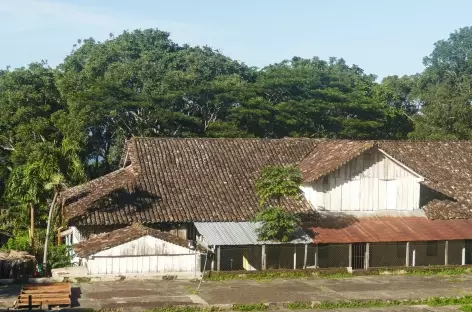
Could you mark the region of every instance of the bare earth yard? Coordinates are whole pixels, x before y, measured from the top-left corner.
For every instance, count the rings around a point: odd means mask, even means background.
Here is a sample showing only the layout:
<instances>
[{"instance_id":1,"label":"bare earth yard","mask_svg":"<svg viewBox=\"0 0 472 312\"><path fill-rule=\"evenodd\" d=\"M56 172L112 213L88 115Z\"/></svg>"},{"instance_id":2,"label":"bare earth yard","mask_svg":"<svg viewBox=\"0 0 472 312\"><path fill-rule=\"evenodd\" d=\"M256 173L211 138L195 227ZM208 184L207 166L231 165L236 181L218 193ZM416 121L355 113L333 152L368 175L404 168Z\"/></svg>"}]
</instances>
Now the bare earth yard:
<instances>
[{"instance_id":1,"label":"bare earth yard","mask_svg":"<svg viewBox=\"0 0 472 312\"><path fill-rule=\"evenodd\" d=\"M463 275L450 277L433 276L429 277L417 276L380 276L358 277L339 279L305 279L258 281L239 280L235 281L209 282L203 282L199 293L195 295L196 282L180 280L169 281L159 280L133 280L117 282L104 282L86 283L73 286L73 301L79 308L121 308L125 311L140 311L146 309L171 305L212 305L241 303L239 304L303 301L312 301L360 299L419 299L437 296L451 297L456 296L461 296L472 293L472 275ZM445 307L439 308L418 306L414 307L402 307L359 309L355 311L457 311L452 307ZM11 306L21 285L0 286L0 308ZM337 311L348 311L341 309Z\"/></svg>"}]
</instances>

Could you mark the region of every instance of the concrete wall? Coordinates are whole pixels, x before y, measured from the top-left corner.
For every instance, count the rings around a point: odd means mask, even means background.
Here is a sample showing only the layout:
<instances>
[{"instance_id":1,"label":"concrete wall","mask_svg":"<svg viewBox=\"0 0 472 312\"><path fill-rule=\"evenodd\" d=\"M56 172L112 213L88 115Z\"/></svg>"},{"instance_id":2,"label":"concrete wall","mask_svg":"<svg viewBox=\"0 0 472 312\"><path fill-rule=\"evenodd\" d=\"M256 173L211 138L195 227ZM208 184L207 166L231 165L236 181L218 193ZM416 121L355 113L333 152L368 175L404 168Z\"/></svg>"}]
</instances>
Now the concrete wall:
<instances>
[{"instance_id":1,"label":"concrete wall","mask_svg":"<svg viewBox=\"0 0 472 312\"><path fill-rule=\"evenodd\" d=\"M364 153L341 167L327 176L308 184L304 184L301 188L306 198L315 209L333 211L364 211L387 210L414 210L419 209L420 195L420 182L421 178L379 151L373 150Z\"/></svg>"}]
</instances>

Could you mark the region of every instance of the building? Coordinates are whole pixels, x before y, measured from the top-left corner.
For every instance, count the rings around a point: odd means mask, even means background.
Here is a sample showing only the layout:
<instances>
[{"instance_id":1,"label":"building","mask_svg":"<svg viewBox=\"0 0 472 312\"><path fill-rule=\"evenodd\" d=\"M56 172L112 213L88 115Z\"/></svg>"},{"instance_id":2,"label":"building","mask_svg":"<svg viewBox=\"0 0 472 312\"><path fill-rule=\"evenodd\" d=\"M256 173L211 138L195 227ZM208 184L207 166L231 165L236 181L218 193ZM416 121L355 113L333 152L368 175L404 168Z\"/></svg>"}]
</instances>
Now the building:
<instances>
[{"instance_id":1,"label":"building","mask_svg":"<svg viewBox=\"0 0 472 312\"><path fill-rule=\"evenodd\" d=\"M176 272L200 272L202 263L202 249L189 246L187 241L177 236L137 224L134 224L126 227L95 235L74 245L74 250L77 257L81 259L82 265L87 267L87 273L91 275L114 274L146 274Z\"/></svg>"},{"instance_id":2,"label":"building","mask_svg":"<svg viewBox=\"0 0 472 312\"><path fill-rule=\"evenodd\" d=\"M137 223L188 241L197 241L214 255L211 261L214 269L246 269L322 267L350 267L356 269L381 266L428 265L437 264L464 264L472 262L472 224L470 211L472 196L469 186L472 181L472 142L375 141L321 140L302 138L298 139L204 139L134 138L128 142L121 169L61 193L63 216L71 227L62 234L70 244L74 244L93 239L91 235L115 231ZM283 245L255 241L254 224L249 222L260 209L253 185L261 168L271 165L297 165L303 174L302 200L283 199L281 203L282 208L302 216L304 233L299 231L289 244ZM312 239L306 240L306 233Z\"/></svg>"}]
</instances>

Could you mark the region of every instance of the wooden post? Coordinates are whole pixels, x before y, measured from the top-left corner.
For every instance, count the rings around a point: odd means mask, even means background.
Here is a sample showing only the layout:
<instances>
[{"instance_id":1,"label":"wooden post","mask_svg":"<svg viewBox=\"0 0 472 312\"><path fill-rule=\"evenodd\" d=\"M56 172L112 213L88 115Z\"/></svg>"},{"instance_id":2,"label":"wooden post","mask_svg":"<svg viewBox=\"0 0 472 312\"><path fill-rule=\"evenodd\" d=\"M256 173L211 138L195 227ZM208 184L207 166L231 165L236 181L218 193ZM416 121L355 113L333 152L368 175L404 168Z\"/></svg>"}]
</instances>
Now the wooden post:
<instances>
[{"instance_id":1,"label":"wooden post","mask_svg":"<svg viewBox=\"0 0 472 312\"><path fill-rule=\"evenodd\" d=\"M352 269L352 253L353 251L352 246L353 248L352 244L349 244L349 248L348 257L349 257L348 262L348 267Z\"/></svg>"},{"instance_id":2,"label":"wooden post","mask_svg":"<svg viewBox=\"0 0 472 312\"><path fill-rule=\"evenodd\" d=\"M406 256L405 265L407 268L410 264L410 242L407 242L406 245Z\"/></svg>"},{"instance_id":3,"label":"wooden post","mask_svg":"<svg viewBox=\"0 0 472 312\"><path fill-rule=\"evenodd\" d=\"M262 270L266 270L267 269L267 265L266 263L267 259L266 254L266 245L262 245L262 260L261 258L262 266Z\"/></svg>"},{"instance_id":4,"label":"wooden post","mask_svg":"<svg viewBox=\"0 0 472 312\"><path fill-rule=\"evenodd\" d=\"M306 269L307 265L307 260L308 246L309 245L305 244L304 253L304 263L303 268Z\"/></svg>"},{"instance_id":5,"label":"wooden post","mask_svg":"<svg viewBox=\"0 0 472 312\"><path fill-rule=\"evenodd\" d=\"M32 295L28 295L28 311L31 312L33 311L32 306Z\"/></svg>"},{"instance_id":6,"label":"wooden post","mask_svg":"<svg viewBox=\"0 0 472 312\"><path fill-rule=\"evenodd\" d=\"M217 256L216 263L217 261L217 266L216 270L219 271L220 271L221 267L221 256L220 258L221 251L221 247L219 246L215 247L217 248Z\"/></svg>"},{"instance_id":7,"label":"wooden post","mask_svg":"<svg viewBox=\"0 0 472 312\"><path fill-rule=\"evenodd\" d=\"M462 265L465 265L466 263L466 244L464 240L464 245L462 249L461 262Z\"/></svg>"},{"instance_id":8,"label":"wooden post","mask_svg":"<svg viewBox=\"0 0 472 312\"><path fill-rule=\"evenodd\" d=\"M370 243L366 243L365 258L365 269L368 269L369 268L370 258Z\"/></svg>"},{"instance_id":9,"label":"wooden post","mask_svg":"<svg viewBox=\"0 0 472 312\"><path fill-rule=\"evenodd\" d=\"M448 263L448 248L449 250L448 245L448 241L445 241L445 258L444 258L445 260L445 264L447 267Z\"/></svg>"},{"instance_id":10,"label":"wooden post","mask_svg":"<svg viewBox=\"0 0 472 312\"><path fill-rule=\"evenodd\" d=\"M412 254L412 266L415 267L416 263L416 249L413 249Z\"/></svg>"},{"instance_id":11,"label":"wooden post","mask_svg":"<svg viewBox=\"0 0 472 312\"><path fill-rule=\"evenodd\" d=\"M30 245L33 249L34 245L34 232L35 218L34 207L33 203L30 203Z\"/></svg>"},{"instance_id":12,"label":"wooden post","mask_svg":"<svg viewBox=\"0 0 472 312\"><path fill-rule=\"evenodd\" d=\"M315 262L314 265L315 263L315 268L318 268L319 266L318 258L319 252L318 244L316 244L315 247L314 262Z\"/></svg>"},{"instance_id":13,"label":"wooden post","mask_svg":"<svg viewBox=\"0 0 472 312\"><path fill-rule=\"evenodd\" d=\"M296 270L296 263L297 255L296 253L297 247L298 246L294 245L294 249L293 260L293 269Z\"/></svg>"}]
</instances>

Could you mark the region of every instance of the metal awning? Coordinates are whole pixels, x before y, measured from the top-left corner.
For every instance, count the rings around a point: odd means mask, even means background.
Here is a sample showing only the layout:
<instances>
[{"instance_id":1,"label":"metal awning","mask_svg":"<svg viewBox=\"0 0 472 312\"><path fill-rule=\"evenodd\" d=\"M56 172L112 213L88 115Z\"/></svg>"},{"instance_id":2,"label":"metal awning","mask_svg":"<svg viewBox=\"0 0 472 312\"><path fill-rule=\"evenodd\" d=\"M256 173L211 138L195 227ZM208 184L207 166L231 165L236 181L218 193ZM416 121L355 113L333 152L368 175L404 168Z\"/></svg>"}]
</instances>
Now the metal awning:
<instances>
[{"instance_id":1,"label":"metal awning","mask_svg":"<svg viewBox=\"0 0 472 312\"><path fill-rule=\"evenodd\" d=\"M210 246L233 245L254 245L277 244L281 244L283 243L272 241L259 241L256 230L260 225L260 223L250 222L195 222L194 224L197 230L202 237L204 243ZM301 228L297 228L291 241L283 244L306 244L313 243L313 241Z\"/></svg>"}]
</instances>

